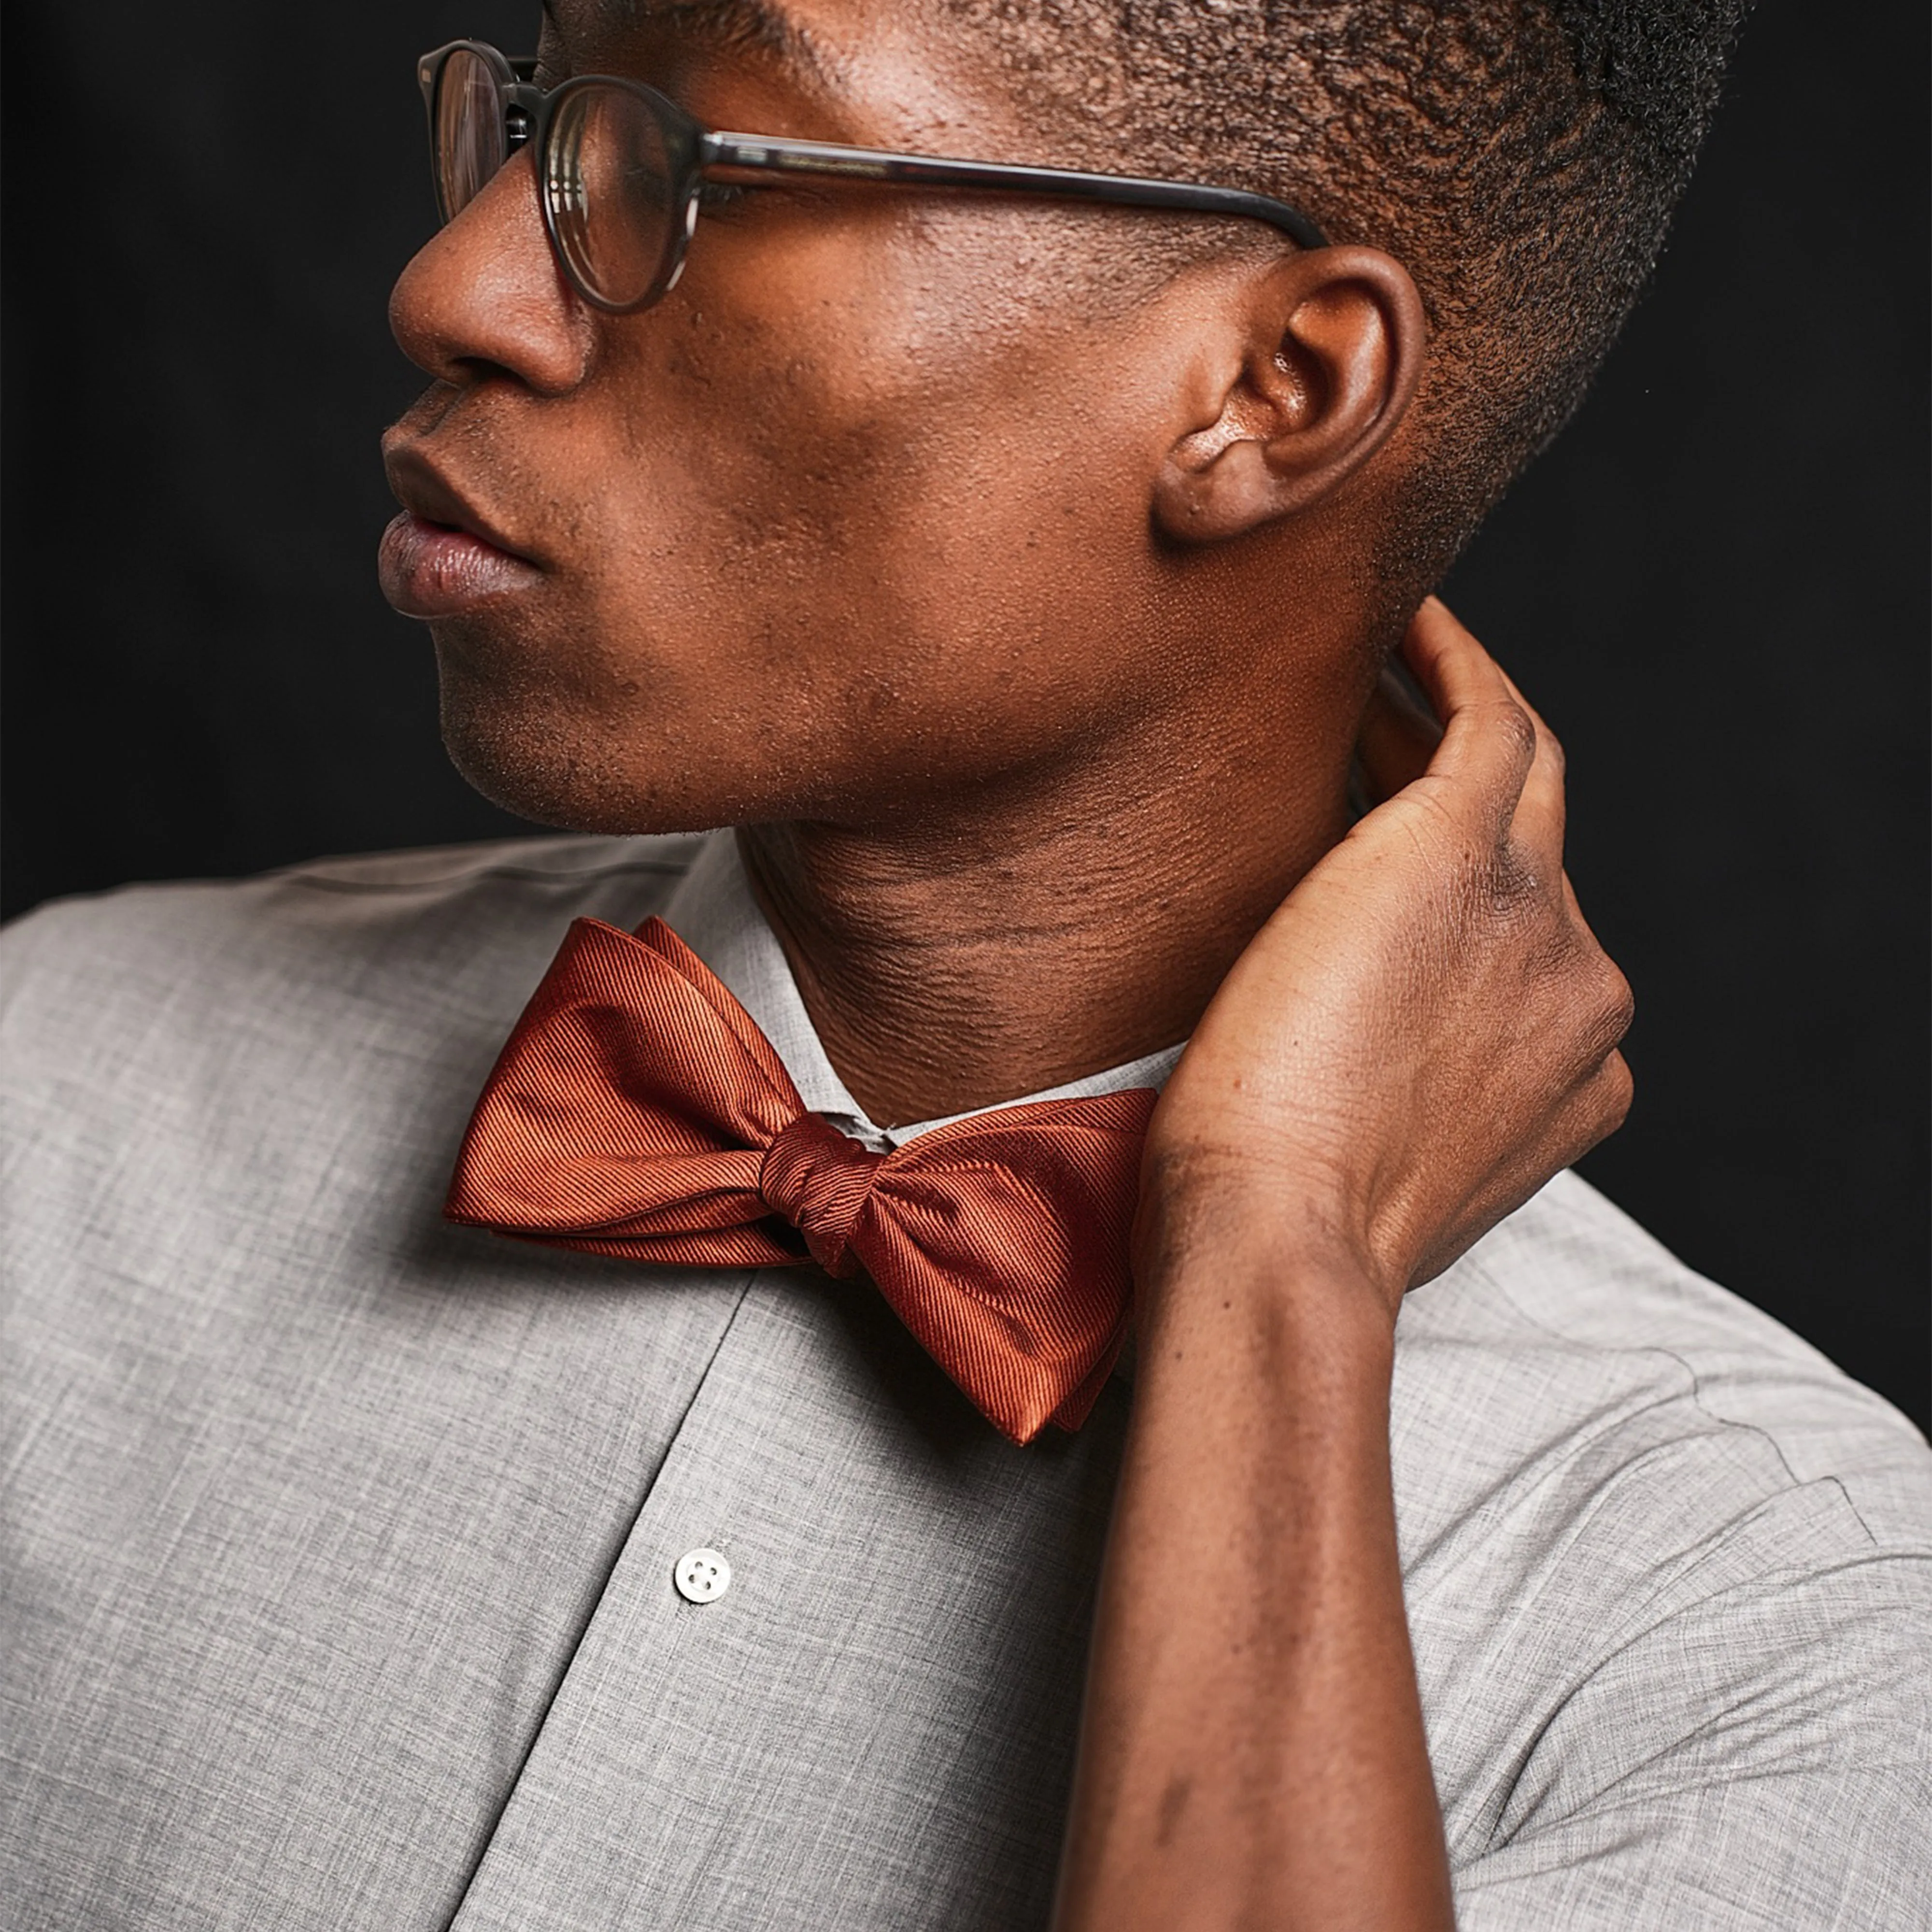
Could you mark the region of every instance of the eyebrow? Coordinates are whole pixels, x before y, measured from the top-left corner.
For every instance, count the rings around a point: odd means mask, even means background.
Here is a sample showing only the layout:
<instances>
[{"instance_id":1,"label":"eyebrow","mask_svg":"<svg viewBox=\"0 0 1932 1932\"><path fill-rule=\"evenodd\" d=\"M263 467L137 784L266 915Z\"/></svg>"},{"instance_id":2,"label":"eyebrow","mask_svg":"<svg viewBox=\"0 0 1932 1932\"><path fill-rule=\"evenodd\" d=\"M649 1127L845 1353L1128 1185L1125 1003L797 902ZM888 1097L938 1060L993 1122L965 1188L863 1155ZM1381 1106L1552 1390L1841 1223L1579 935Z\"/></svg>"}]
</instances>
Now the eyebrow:
<instances>
[{"instance_id":1,"label":"eyebrow","mask_svg":"<svg viewBox=\"0 0 1932 1932\"><path fill-rule=\"evenodd\" d=\"M634 26L649 25L726 52L762 55L818 88L831 82L835 65L812 33L775 0L616 0L611 10L622 12ZM554 0L542 0L542 11L556 25Z\"/></svg>"},{"instance_id":2,"label":"eyebrow","mask_svg":"<svg viewBox=\"0 0 1932 1932\"><path fill-rule=\"evenodd\" d=\"M772 55L817 78L824 77L829 67L814 36L784 8L770 0L668 0L668 4L650 7L648 12L676 30L720 43L736 50L753 50Z\"/></svg>"}]
</instances>

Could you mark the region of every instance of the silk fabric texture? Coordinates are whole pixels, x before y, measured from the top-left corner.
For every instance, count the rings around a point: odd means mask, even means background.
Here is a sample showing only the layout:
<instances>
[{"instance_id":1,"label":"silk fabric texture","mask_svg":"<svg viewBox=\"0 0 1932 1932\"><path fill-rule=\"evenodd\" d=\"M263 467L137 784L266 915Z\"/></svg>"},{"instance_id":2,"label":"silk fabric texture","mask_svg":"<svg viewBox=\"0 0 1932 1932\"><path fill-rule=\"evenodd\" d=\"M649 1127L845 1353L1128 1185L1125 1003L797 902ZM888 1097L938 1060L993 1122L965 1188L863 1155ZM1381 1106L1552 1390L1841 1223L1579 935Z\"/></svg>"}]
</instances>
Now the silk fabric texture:
<instances>
[{"instance_id":1,"label":"silk fabric texture","mask_svg":"<svg viewBox=\"0 0 1932 1932\"><path fill-rule=\"evenodd\" d=\"M1004 1435L1023 1444L1049 1421L1072 1430L1084 1420L1118 1357L1132 1300L1127 1247L1142 1141L1156 1096L1147 1088L998 1108L945 1124L880 1155L806 1109L778 1053L732 994L662 920L652 916L632 935L596 920L577 920L500 1057L470 1123L445 1210L451 1220L512 1236L653 1264L742 1268L817 1264L835 1277L865 1272L932 1358Z\"/></svg>"}]
</instances>

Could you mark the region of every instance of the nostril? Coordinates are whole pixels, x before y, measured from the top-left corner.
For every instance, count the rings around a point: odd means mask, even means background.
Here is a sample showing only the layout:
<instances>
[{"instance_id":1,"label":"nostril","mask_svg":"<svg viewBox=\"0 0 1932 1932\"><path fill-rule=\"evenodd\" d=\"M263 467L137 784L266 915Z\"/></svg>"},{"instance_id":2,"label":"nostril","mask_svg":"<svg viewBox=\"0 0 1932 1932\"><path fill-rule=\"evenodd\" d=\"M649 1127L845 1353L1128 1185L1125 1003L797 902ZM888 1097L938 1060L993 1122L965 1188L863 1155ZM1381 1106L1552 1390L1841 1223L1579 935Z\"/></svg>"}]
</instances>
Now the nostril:
<instances>
[{"instance_id":1,"label":"nostril","mask_svg":"<svg viewBox=\"0 0 1932 1932\"><path fill-rule=\"evenodd\" d=\"M478 386L494 380L515 382L519 380L514 370L507 364L480 356L466 356L456 358L454 366L461 371L460 378L468 386Z\"/></svg>"}]
</instances>

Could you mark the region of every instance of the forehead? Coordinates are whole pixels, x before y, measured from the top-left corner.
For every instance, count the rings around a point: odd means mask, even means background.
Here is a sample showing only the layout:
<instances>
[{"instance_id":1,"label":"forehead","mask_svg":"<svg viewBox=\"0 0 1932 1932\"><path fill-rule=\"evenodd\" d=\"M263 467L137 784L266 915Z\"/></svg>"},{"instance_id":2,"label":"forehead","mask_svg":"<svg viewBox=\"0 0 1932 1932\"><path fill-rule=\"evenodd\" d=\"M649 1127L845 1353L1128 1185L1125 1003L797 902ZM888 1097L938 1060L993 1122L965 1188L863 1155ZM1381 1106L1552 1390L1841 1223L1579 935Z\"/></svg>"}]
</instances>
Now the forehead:
<instances>
[{"instance_id":1,"label":"forehead","mask_svg":"<svg viewBox=\"0 0 1932 1932\"><path fill-rule=\"evenodd\" d=\"M948 0L544 0L544 21L580 70L586 58L647 70L644 76L674 92L727 75L756 80L760 92L796 97L801 103L836 110L852 122L851 135L971 131L990 140L1018 131L1003 66L988 34Z\"/></svg>"}]
</instances>

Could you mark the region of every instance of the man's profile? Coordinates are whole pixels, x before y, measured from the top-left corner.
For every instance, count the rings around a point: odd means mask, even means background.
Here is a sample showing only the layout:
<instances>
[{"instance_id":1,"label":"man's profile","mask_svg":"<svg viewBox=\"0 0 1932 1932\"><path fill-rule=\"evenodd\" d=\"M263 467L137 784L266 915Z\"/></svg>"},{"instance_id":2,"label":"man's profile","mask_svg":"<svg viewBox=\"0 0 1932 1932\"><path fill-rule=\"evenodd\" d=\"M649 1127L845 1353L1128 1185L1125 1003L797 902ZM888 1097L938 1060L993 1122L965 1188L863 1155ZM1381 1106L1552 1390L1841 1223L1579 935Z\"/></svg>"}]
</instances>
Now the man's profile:
<instances>
[{"instance_id":1,"label":"man's profile","mask_svg":"<svg viewBox=\"0 0 1932 1932\"><path fill-rule=\"evenodd\" d=\"M1629 1000L1564 878L1562 754L1526 699L1429 592L1510 478L1568 416L1651 267L1713 105L1736 7L993 4L550 0L533 55L460 40L420 66L445 226L402 273L392 324L430 386L389 435L386 591L432 628L450 752L475 784L560 836L312 866L236 886L142 890L37 914L8 940L7 1758L0 1868L32 1925L872 1925L1906 1926L1924 1906L1932 1460L1910 1426L1772 1322L1689 1272L1564 1168L1622 1118Z\"/></svg>"}]
</instances>

